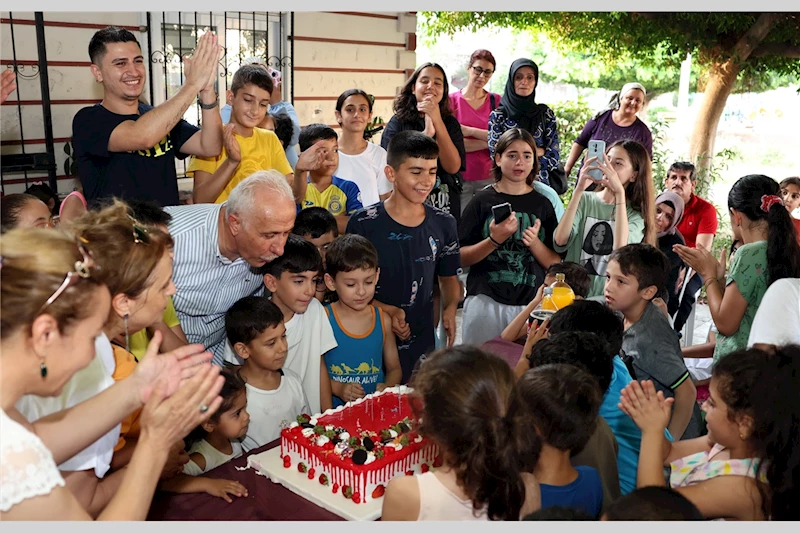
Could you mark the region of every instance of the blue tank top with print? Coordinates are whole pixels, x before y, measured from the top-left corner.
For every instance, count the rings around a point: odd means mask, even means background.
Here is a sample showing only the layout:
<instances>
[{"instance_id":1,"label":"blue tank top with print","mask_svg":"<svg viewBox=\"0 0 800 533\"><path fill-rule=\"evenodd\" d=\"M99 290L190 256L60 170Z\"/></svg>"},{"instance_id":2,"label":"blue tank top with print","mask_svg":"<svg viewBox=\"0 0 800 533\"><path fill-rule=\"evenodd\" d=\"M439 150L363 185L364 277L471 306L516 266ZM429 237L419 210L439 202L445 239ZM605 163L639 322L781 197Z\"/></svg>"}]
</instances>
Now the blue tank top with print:
<instances>
[{"instance_id":1,"label":"blue tank top with print","mask_svg":"<svg viewBox=\"0 0 800 533\"><path fill-rule=\"evenodd\" d=\"M338 346L327 352L324 356L330 378L345 383L355 382L359 383L367 394L375 393L378 383L384 383L383 356L384 335L379 310L376 306L370 306L372 310L373 324L369 332L362 335L355 335L345 330L341 325L332 304L327 304L325 308ZM345 404L340 398L333 396L333 407Z\"/></svg>"}]
</instances>

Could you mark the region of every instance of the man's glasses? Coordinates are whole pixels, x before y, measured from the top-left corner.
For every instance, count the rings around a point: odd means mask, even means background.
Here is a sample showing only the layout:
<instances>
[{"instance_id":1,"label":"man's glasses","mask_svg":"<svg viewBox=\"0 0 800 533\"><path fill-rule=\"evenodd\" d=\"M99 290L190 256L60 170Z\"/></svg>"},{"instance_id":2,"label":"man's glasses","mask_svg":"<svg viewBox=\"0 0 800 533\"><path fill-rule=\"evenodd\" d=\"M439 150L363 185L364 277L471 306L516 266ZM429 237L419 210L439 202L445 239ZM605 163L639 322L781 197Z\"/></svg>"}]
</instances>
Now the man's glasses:
<instances>
[{"instance_id":1,"label":"man's glasses","mask_svg":"<svg viewBox=\"0 0 800 533\"><path fill-rule=\"evenodd\" d=\"M492 76L494 72L493 70L485 69L482 68L477 66L471 66L472 69L478 77L484 76L484 77L488 78Z\"/></svg>"},{"instance_id":2,"label":"man's glasses","mask_svg":"<svg viewBox=\"0 0 800 533\"><path fill-rule=\"evenodd\" d=\"M90 276L90 269L95 267L95 262L91 252L86 249L81 243L78 243L78 249L83 257L83 261L75 261L73 271L67 273L64 280L56 290L46 301L38 311L40 313L51 304L68 288L78 282L79 279L88 279Z\"/></svg>"}]
</instances>

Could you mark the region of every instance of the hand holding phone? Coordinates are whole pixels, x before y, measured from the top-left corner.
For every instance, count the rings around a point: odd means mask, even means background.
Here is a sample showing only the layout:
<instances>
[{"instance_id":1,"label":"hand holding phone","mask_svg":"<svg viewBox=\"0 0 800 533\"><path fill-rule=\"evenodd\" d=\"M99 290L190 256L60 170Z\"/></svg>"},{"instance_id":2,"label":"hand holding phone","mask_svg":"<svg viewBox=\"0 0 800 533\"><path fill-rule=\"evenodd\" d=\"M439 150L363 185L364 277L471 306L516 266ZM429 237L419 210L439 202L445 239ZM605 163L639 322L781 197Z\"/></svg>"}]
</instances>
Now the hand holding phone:
<instances>
[{"instance_id":1,"label":"hand holding phone","mask_svg":"<svg viewBox=\"0 0 800 533\"><path fill-rule=\"evenodd\" d=\"M512 211L510 203L506 202L493 206L492 209L494 220L496 225L498 225L504 221L510 216Z\"/></svg>"},{"instance_id":2,"label":"hand holding phone","mask_svg":"<svg viewBox=\"0 0 800 533\"><path fill-rule=\"evenodd\" d=\"M603 161L606 148L606 144L605 141L599 140L589 140L588 147L587 161L592 158L596 158L596 161ZM603 179L603 172L598 168L596 163L589 165L590 170L587 172L595 181L599 181Z\"/></svg>"}]
</instances>

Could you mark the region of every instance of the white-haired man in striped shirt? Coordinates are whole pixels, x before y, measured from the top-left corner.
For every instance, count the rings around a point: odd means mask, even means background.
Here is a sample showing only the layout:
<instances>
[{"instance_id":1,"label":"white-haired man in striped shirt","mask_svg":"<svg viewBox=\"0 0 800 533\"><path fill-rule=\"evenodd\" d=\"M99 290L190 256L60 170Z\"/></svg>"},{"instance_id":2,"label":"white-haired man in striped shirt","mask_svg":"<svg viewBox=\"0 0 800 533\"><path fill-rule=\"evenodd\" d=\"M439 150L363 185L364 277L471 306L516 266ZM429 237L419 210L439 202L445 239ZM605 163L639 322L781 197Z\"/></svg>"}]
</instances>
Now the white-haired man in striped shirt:
<instances>
[{"instance_id":1,"label":"white-haired man in striped shirt","mask_svg":"<svg viewBox=\"0 0 800 533\"><path fill-rule=\"evenodd\" d=\"M214 353L214 363L222 365L226 344L224 321L226 310L241 298L263 292L263 281L259 268L282 255L284 246L293 227L296 213L294 194L284 175L275 170L255 172L236 186L224 204L199 204L168 207L167 211L173 216L168 228L175 242L173 276L177 291L173 298L175 308L189 343L201 343Z\"/></svg>"}]
</instances>

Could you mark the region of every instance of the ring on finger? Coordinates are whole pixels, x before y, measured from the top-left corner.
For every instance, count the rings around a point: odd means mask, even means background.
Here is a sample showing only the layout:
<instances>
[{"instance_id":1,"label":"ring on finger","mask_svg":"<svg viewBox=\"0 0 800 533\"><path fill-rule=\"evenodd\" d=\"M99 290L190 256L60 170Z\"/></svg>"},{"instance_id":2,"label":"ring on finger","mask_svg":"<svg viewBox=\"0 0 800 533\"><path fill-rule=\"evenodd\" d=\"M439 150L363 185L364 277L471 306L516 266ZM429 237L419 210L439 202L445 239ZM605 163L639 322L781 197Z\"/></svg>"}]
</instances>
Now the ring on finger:
<instances>
[{"instance_id":1,"label":"ring on finger","mask_svg":"<svg viewBox=\"0 0 800 533\"><path fill-rule=\"evenodd\" d=\"M205 413L209 410L209 406L206 404L204 404L200 406L199 409L201 413Z\"/></svg>"}]
</instances>

